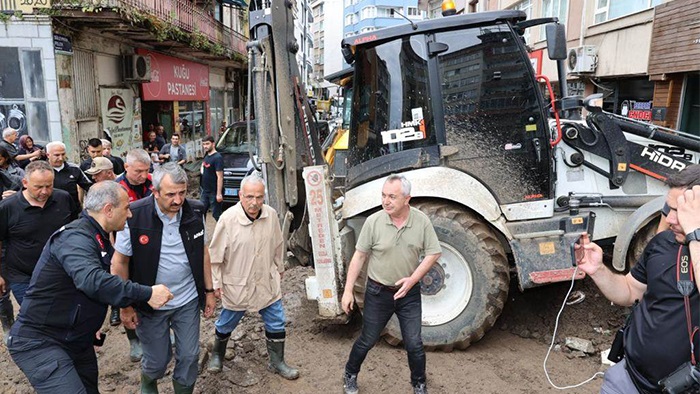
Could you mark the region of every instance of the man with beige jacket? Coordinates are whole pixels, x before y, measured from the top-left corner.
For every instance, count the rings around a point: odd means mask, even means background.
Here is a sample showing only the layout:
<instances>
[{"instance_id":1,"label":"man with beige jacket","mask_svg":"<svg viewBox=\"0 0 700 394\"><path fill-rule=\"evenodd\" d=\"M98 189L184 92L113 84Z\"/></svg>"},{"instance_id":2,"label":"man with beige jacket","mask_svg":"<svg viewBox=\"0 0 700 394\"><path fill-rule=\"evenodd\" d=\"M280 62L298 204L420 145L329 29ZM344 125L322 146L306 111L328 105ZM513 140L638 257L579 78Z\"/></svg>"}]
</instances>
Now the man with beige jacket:
<instances>
[{"instance_id":1,"label":"man with beige jacket","mask_svg":"<svg viewBox=\"0 0 700 394\"><path fill-rule=\"evenodd\" d=\"M289 380L299 378L298 370L290 367L284 362L285 326L286 320L281 300L281 275L284 269L284 244L280 223L275 210L264 203L265 189L264 181L259 174L253 173L242 180L239 194L240 202L223 213L218 221L209 247L211 259L213 282L216 296L222 299L223 310L215 324L215 340L208 368L209 372L221 372L228 339L246 311L259 312L263 319L265 327L270 370Z\"/></svg>"}]
</instances>

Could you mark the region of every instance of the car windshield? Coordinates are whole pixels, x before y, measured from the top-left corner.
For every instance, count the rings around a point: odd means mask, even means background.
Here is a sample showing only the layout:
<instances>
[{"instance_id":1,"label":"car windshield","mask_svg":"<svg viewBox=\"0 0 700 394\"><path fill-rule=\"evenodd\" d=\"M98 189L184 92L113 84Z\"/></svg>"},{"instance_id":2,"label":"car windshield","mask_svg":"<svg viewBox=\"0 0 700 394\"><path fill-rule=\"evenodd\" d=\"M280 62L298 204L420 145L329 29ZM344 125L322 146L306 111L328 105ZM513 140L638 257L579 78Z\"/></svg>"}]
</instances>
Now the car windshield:
<instances>
[{"instance_id":1,"label":"car windshield","mask_svg":"<svg viewBox=\"0 0 700 394\"><path fill-rule=\"evenodd\" d=\"M250 145L248 144L247 135L246 124L241 124L233 125L227 129L221 136L216 146L217 151L223 153L248 153L251 146L254 151L256 150L256 133L255 123L251 123L251 138L252 140Z\"/></svg>"}]
</instances>

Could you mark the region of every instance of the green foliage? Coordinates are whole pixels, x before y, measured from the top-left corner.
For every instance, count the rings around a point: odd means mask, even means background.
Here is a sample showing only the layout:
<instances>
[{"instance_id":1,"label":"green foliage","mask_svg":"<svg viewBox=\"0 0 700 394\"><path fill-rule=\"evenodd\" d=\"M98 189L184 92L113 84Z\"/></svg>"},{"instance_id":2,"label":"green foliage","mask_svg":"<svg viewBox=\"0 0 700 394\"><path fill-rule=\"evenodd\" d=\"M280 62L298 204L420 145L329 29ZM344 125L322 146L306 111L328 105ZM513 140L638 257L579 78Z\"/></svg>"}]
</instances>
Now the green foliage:
<instances>
[{"instance_id":1,"label":"green foliage","mask_svg":"<svg viewBox=\"0 0 700 394\"><path fill-rule=\"evenodd\" d=\"M60 16L61 14L61 10L56 8L37 8L39 9L35 9L35 13L54 17L55 16Z\"/></svg>"},{"instance_id":2,"label":"green foliage","mask_svg":"<svg viewBox=\"0 0 700 394\"><path fill-rule=\"evenodd\" d=\"M15 11L14 13L0 12L0 21L4 24L8 24L13 18L16 20L24 20L24 16L22 12L20 11Z\"/></svg>"},{"instance_id":3,"label":"green foliage","mask_svg":"<svg viewBox=\"0 0 700 394\"><path fill-rule=\"evenodd\" d=\"M212 51L212 45L209 40L206 36L195 29L195 31L191 33L189 43L190 46L194 48L206 51Z\"/></svg>"}]
</instances>

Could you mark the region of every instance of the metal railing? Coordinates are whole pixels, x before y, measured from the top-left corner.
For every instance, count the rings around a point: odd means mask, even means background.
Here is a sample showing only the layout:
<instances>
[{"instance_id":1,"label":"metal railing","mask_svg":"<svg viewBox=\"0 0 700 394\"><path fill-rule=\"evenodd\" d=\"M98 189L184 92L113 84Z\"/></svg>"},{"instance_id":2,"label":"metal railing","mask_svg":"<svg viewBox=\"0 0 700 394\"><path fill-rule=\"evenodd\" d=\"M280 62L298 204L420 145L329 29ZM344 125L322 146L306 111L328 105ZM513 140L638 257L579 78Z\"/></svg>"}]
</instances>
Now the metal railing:
<instances>
[{"instance_id":1,"label":"metal railing","mask_svg":"<svg viewBox=\"0 0 700 394\"><path fill-rule=\"evenodd\" d=\"M164 22L168 23L189 33L200 33L212 43L223 47L241 55L246 55L246 43L248 39L240 33L233 30L214 18L211 14L196 5L190 0L55 0L51 3L54 9L87 9L94 11L100 9L137 9L141 12L149 14Z\"/></svg>"}]
</instances>

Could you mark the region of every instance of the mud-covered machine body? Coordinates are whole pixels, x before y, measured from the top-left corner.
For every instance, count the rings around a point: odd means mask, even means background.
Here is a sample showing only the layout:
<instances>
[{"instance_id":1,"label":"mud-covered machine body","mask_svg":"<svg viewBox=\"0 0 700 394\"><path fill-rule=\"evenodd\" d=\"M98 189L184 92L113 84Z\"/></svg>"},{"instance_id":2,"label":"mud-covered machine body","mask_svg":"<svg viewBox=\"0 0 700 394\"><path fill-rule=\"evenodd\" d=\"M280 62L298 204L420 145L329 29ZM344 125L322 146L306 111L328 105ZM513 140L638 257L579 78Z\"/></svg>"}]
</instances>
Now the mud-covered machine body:
<instances>
[{"instance_id":1,"label":"mud-covered machine body","mask_svg":"<svg viewBox=\"0 0 700 394\"><path fill-rule=\"evenodd\" d=\"M412 183L412 204L429 215L443 247L442 257L421 283L423 298L423 340L428 349L466 348L492 328L507 298L513 272L521 289L572 279L571 244L584 230L595 240L616 238L615 267L624 270L628 258L645 244L662 203L665 177L696 161L700 143L697 138L623 120L590 104L587 120L551 119L551 114L580 113L582 99L569 97L552 105L542 95L522 38L523 29L543 21L525 21L525 14L515 10L462 15L411 23L343 39L343 55L354 68L352 105L345 178L340 186L321 159L311 135L313 117L308 115L302 97L297 92L288 26L275 25L275 18L289 24L292 12L285 1L273 1L270 7L251 11L251 60L261 156L268 180L268 202L279 211L289 235L289 248L300 261L313 260L316 275L306 280L307 295L318 302L320 318L345 321L340 305L346 269L365 218L381 208L381 188L385 178L392 173L404 174ZM561 71L566 53L562 27L551 20L550 54L565 53L556 57ZM400 343L399 323L393 318L387 328L387 340ZM361 305L365 281L358 280L356 296ZM263 117L270 117L269 127L260 124Z\"/></svg>"}]
</instances>

